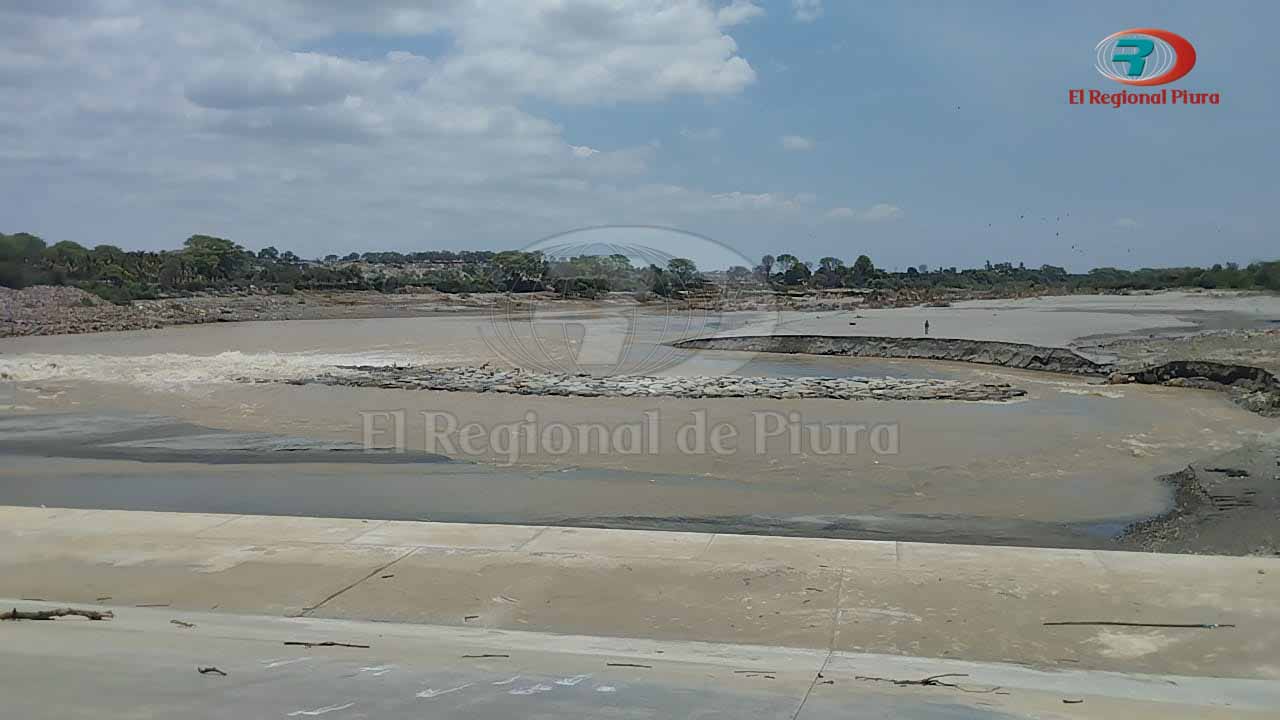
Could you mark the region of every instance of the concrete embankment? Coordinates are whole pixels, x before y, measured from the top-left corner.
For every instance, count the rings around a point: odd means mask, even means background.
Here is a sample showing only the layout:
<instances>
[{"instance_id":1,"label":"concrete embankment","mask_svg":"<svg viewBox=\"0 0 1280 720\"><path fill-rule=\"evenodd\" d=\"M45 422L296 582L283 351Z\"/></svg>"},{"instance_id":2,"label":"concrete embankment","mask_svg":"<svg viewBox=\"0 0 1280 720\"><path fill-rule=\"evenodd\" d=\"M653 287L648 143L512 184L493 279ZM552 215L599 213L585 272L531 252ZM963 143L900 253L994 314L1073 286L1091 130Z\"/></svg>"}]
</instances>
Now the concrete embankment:
<instances>
[{"instance_id":1,"label":"concrete embankment","mask_svg":"<svg viewBox=\"0 0 1280 720\"><path fill-rule=\"evenodd\" d=\"M755 336L727 336L687 339L674 344L679 348L864 357L919 359L957 361L1072 374L1105 375L1113 369L1111 365L1095 362L1069 349L1008 342L942 338L912 338L856 336L782 335L759 335Z\"/></svg>"},{"instance_id":2,"label":"concrete embankment","mask_svg":"<svg viewBox=\"0 0 1280 720\"><path fill-rule=\"evenodd\" d=\"M114 605L107 621L5 622L0 657L6 716L26 720L174 718L376 718L380 720L431 718L549 718L579 720L606 718L733 718L737 720L796 720L890 718L905 720L1219 720L1272 717L1280 702L1280 682L1269 680L1104 672L1065 667L1046 672L1009 663L752 645L553 634L515 630L216 613ZM0 598L0 607L35 611L56 609L55 604ZM346 644L327 648L288 644L330 640Z\"/></svg>"},{"instance_id":3,"label":"concrete embankment","mask_svg":"<svg viewBox=\"0 0 1280 720\"><path fill-rule=\"evenodd\" d=\"M1097 551L993 547L706 534L261 516L101 511L4 507L0 509L0 597L37 598L82 606L164 606L171 611L210 611L392 622L672 641L701 641L1014 663L1047 670L1100 670L1276 680L1280 675L1280 560Z\"/></svg>"}]
</instances>

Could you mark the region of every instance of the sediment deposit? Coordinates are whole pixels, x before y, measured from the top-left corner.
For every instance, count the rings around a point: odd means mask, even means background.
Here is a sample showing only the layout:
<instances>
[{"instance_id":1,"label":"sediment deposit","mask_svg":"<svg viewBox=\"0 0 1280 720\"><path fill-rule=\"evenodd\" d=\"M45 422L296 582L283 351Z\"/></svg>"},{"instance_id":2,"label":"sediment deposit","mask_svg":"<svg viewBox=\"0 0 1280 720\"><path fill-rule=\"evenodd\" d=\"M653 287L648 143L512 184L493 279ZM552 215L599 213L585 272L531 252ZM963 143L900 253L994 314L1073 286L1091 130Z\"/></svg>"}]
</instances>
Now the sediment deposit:
<instances>
[{"instance_id":1,"label":"sediment deposit","mask_svg":"<svg viewBox=\"0 0 1280 720\"><path fill-rule=\"evenodd\" d=\"M758 336L728 336L688 339L675 344L680 348L825 355L842 355L856 357L899 358L959 361L1026 369L1085 375L1106 375L1112 366L1091 360L1069 349L1047 347L1017 343L958 339L851 336L781 335Z\"/></svg>"},{"instance_id":2,"label":"sediment deposit","mask_svg":"<svg viewBox=\"0 0 1280 720\"><path fill-rule=\"evenodd\" d=\"M935 400L1006 401L1025 395L1025 391L1005 384L926 379L805 377L705 376L666 377L658 376L599 376L529 372L518 369L497 369L485 367L406 367L361 366L342 368L343 372L321 375L292 382L296 384L321 384L406 390L425 390L553 396L602 397L663 397L696 398L765 397L780 399L822 398L846 400Z\"/></svg>"}]
</instances>

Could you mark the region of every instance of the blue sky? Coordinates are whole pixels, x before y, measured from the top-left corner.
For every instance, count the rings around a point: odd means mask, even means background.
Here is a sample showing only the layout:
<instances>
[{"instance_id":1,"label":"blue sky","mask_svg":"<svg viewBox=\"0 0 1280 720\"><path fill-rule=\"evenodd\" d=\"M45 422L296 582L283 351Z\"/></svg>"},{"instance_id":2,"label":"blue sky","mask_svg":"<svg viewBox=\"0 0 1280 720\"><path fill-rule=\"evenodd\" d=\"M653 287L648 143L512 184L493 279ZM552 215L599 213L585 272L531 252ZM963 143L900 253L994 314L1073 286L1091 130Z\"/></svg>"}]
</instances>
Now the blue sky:
<instances>
[{"instance_id":1,"label":"blue sky","mask_svg":"<svg viewBox=\"0 0 1280 720\"><path fill-rule=\"evenodd\" d=\"M0 6L0 189L5 231L31 230L48 238L152 248L173 247L192 232L224 235L252 248L270 244L309 256L354 250L522 247L574 227L602 224L666 224L715 238L753 261L765 252L851 259L866 252L881 265L978 265L987 260L1086 267L1213 263L1278 257L1275 124L1278 6L1261 2L1215 7L1194 3L879 3L710 0L311 1L199 0L182 6L139 0L22 2ZM1198 48L1198 66L1174 87L1222 93L1218 107L1068 107L1068 88L1121 90L1093 69L1093 48L1106 34L1132 26L1155 26L1183 34Z\"/></svg>"}]
</instances>

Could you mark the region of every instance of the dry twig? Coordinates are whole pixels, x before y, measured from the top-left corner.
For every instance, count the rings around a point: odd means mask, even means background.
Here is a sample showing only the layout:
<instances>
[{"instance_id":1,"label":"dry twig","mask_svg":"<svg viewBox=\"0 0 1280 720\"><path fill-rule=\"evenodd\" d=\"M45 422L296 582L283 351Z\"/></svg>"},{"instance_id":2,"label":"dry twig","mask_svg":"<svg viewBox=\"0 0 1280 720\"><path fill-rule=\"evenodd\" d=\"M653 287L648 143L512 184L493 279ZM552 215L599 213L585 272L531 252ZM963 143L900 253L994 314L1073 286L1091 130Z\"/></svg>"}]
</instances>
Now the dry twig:
<instances>
[{"instance_id":1,"label":"dry twig","mask_svg":"<svg viewBox=\"0 0 1280 720\"><path fill-rule=\"evenodd\" d=\"M367 649L371 646L364 644L356 644L330 641L316 642L292 641L285 641L283 644L287 646L299 646L307 648L324 647L338 647Z\"/></svg>"},{"instance_id":2,"label":"dry twig","mask_svg":"<svg viewBox=\"0 0 1280 720\"><path fill-rule=\"evenodd\" d=\"M979 694L989 694L998 693L1002 688L998 686L980 690L968 688L956 683L942 682L941 678L958 677L969 677L964 673L948 673L931 676L918 680L907 680L870 676L854 676L858 680L884 682L889 682L897 686L945 687L959 690L963 692Z\"/></svg>"},{"instance_id":3,"label":"dry twig","mask_svg":"<svg viewBox=\"0 0 1280 720\"><path fill-rule=\"evenodd\" d=\"M1050 621L1041 623L1045 626L1112 626L1158 628L1193 629L1204 629L1235 628L1235 624L1201 623L1175 624L1171 623L1151 623L1116 621Z\"/></svg>"}]
</instances>

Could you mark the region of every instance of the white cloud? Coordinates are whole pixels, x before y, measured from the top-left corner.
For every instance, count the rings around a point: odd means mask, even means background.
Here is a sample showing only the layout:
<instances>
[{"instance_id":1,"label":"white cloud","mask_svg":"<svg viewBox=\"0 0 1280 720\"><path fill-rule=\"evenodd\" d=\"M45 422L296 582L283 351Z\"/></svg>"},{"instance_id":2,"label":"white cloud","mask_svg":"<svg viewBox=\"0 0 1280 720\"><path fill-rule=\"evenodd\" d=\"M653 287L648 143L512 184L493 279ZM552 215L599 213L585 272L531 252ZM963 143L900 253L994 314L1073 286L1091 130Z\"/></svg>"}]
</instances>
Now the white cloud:
<instances>
[{"instance_id":1,"label":"white cloud","mask_svg":"<svg viewBox=\"0 0 1280 720\"><path fill-rule=\"evenodd\" d=\"M765 11L751 0L734 0L731 4L720 8L717 12L717 22L722 27L730 27L744 23L761 16L765 15Z\"/></svg>"},{"instance_id":2,"label":"white cloud","mask_svg":"<svg viewBox=\"0 0 1280 720\"><path fill-rule=\"evenodd\" d=\"M836 207L826 213L827 218L835 220L854 220L860 222L881 222L897 220L904 216L904 211L896 205L885 203L877 203L867 208L859 210L847 207Z\"/></svg>"},{"instance_id":3,"label":"white cloud","mask_svg":"<svg viewBox=\"0 0 1280 720\"><path fill-rule=\"evenodd\" d=\"M182 4L151 0L24 0L0 3L0 195L19 199L1 231L29 230L91 244L107 242L133 247L173 247L193 231L220 234L256 248L269 243L305 254L399 246L501 247L582 224L640 222L705 227L742 215L756 228L767 221L790 222L817 202L805 194L656 185L650 173L662 152L657 144L614 145L551 120L555 106L658 102L679 95L716 99L742 92L756 77L729 30L762 14L757 3L725 0L369 0L192 0ZM366 34L370 45L390 50L352 56L339 50L343 33ZM689 140L715 140L719 128L682 132Z\"/></svg>"},{"instance_id":4,"label":"white cloud","mask_svg":"<svg viewBox=\"0 0 1280 720\"><path fill-rule=\"evenodd\" d=\"M874 222L896 220L904 216L904 211L899 207L895 205L886 203L877 203L868 208L859 215L860 219L867 222Z\"/></svg>"},{"instance_id":5,"label":"white cloud","mask_svg":"<svg viewBox=\"0 0 1280 720\"><path fill-rule=\"evenodd\" d=\"M811 194L794 194L766 192L762 193L748 193L736 191L724 193L718 193L711 195L709 199L711 203L727 209L744 210L779 210L792 211L811 206L815 199Z\"/></svg>"},{"instance_id":6,"label":"white cloud","mask_svg":"<svg viewBox=\"0 0 1280 720\"><path fill-rule=\"evenodd\" d=\"M1114 227L1125 229L1133 229L1141 227L1141 223L1132 217L1121 217L1114 222Z\"/></svg>"},{"instance_id":7,"label":"white cloud","mask_svg":"<svg viewBox=\"0 0 1280 720\"><path fill-rule=\"evenodd\" d=\"M823 15L824 11L823 4L823 0L792 0L793 17L797 21L806 23L815 21Z\"/></svg>"},{"instance_id":8,"label":"white cloud","mask_svg":"<svg viewBox=\"0 0 1280 720\"><path fill-rule=\"evenodd\" d=\"M808 151L814 149L814 140L802 136L792 135L788 135L781 138L781 144L784 149L792 151Z\"/></svg>"},{"instance_id":9,"label":"white cloud","mask_svg":"<svg viewBox=\"0 0 1280 720\"><path fill-rule=\"evenodd\" d=\"M185 97L199 106L212 109L235 110L259 107L324 105L338 102L377 81L385 68L372 64L312 53L287 53L277 52L254 56L239 56L219 58L196 70L185 86Z\"/></svg>"},{"instance_id":10,"label":"white cloud","mask_svg":"<svg viewBox=\"0 0 1280 720\"><path fill-rule=\"evenodd\" d=\"M583 0L571 3L560 0L473 0L456 3L462 10L445 21L461 51L443 60L440 81L449 88L471 92L509 92L578 104L659 99L676 94L725 95L737 93L755 81L755 70L737 52L737 44L724 33L720 13L704 0ZM739 6L725 17L744 22L751 10Z\"/></svg>"},{"instance_id":11,"label":"white cloud","mask_svg":"<svg viewBox=\"0 0 1280 720\"><path fill-rule=\"evenodd\" d=\"M720 140L722 136L722 132L720 128L713 128L693 129L685 127L679 131L681 136L689 140L697 142L711 142Z\"/></svg>"}]
</instances>

